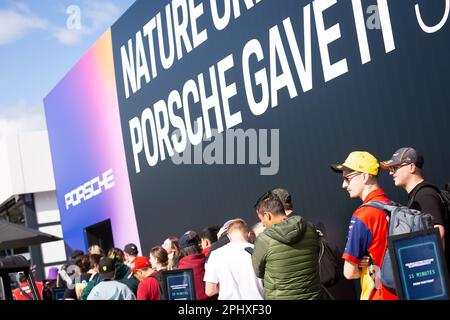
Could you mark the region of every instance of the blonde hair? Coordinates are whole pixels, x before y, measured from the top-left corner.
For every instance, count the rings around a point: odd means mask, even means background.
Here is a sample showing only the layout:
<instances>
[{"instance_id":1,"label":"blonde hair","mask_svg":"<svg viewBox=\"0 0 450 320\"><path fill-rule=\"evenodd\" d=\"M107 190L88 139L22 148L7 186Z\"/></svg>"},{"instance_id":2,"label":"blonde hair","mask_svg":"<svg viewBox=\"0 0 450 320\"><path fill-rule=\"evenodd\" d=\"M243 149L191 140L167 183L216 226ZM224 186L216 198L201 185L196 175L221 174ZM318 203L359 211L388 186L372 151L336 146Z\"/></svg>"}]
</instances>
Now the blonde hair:
<instances>
[{"instance_id":1,"label":"blonde hair","mask_svg":"<svg viewBox=\"0 0 450 320\"><path fill-rule=\"evenodd\" d=\"M252 227L252 231L255 235L255 237L259 237L257 236L262 233L265 229L265 228L261 222L259 222Z\"/></svg>"},{"instance_id":2,"label":"blonde hair","mask_svg":"<svg viewBox=\"0 0 450 320\"><path fill-rule=\"evenodd\" d=\"M235 218L230 224L227 229L227 233L230 234L232 231L237 230L245 234L248 233L248 228L247 224L244 220L240 218Z\"/></svg>"},{"instance_id":3,"label":"blonde hair","mask_svg":"<svg viewBox=\"0 0 450 320\"><path fill-rule=\"evenodd\" d=\"M180 255L180 251L179 240L178 238L174 236L171 236L168 238L171 242L171 248L175 251L173 255L176 257L179 257Z\"/></svg>"},{"instance_id":4,"label":"blonde hair","mask_svg":"<svg viewBox=\"0 0 450 320\"><path fill-rule=\"evenodd\" d=\"M102 248L98 245L93 245L89 247L88 252L91 256L91 254L96 254L102 256L104 256L104 252Z\"/></svg>"}]
</instances>

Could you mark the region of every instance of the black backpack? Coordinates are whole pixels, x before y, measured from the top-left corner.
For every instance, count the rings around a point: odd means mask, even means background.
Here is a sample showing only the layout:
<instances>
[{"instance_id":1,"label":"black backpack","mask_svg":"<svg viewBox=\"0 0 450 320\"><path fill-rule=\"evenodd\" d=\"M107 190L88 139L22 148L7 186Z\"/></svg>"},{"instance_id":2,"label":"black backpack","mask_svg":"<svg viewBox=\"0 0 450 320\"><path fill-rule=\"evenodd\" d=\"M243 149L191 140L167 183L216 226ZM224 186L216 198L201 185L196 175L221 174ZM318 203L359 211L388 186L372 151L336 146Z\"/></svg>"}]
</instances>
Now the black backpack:
<instances>
[{"instance_id":1,"label":"black backpack","mask_svg":"<svg viewBox=\"0 0 450 320\"><path fill-rule=\"evenodd\" d=\"M160 300L168 300L167 294L165 288L164 290L164 286L162 278L162 271L159 272L155 272L150 275L150 277L155 278L158 282L158 290L160 298Z\"/></svg>"},{"instance_id":2,"label":"black backpack","mask_svg":"<svg viewBox=\"0 0 450 320\"><path fill-rule=\"evenodd\" d=\"M445 185L444 189L440 189L435 186L431 184L426 184L422 186L414 192L408 205L414 201L415 197L419 190L420 190L427 187L432 188L436 190L444 206L445 211L444 214L444 224L446 228L449 227L450 207L450 182Z\"/></svg>"},{"instance_id":3,"label":"black backpack","mask_svg":"<svg viewBox=\"0 0 450 320\"><path fill-rule=\"evenodd\" d=\"M343 260L339 251L337 247L330 244L325 238L324 234L320 230L316 228L316 231L319 237L320 248L319 255L319 266L320 282L323 287L329 287L333 285L338 282L341 278L343 274Z\"/></svg>"}]
</instances>

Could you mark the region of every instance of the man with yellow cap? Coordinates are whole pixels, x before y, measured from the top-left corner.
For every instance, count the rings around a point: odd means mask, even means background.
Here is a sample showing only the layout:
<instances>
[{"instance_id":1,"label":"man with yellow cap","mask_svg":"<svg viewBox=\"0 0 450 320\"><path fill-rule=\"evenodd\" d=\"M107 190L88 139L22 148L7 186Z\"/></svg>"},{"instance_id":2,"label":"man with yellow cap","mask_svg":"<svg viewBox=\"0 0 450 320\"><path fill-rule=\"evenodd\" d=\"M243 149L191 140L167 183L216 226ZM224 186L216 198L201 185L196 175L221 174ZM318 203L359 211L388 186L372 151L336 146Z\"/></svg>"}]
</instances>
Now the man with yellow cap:
<instances>
[{"instance_id":1,"label":"man with yellow cap","mask_svg":"<svg viewBox=\"0 0 450 320\"><path fill-rule=\"evenodd\" d=\"M395 295L389 292L376 277L373 264L379 268L382 266L383 258L387 248L388 228L387 212L370 206L360 206L353 214L350 222L346 246L342 257L345 261L344 266L344 276L348 279L360 279L361 285L361 300L387 300L396 299ZM356 151L350 154L343 164L331 165L332 170L342 174L343 178L342 188L346 190L352 199L359 198L363 201L363 205L371 201L383 202L389 204L391 202L380 187L377 180L379 169L379 161L368 152Z\"/></svg>"}]
</instances>

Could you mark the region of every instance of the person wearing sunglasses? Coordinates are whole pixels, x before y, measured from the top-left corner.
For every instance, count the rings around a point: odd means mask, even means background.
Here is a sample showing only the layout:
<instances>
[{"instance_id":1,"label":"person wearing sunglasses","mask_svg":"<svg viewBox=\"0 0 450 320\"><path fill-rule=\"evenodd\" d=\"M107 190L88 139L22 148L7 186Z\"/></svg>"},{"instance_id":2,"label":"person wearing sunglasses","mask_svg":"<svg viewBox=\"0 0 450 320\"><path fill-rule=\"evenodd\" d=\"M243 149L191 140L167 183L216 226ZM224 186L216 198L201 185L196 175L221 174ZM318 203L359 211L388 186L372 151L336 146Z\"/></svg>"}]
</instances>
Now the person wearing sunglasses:
<instances>
[{"instance_id":1,"label":"person wearing sunglasses","mask_svg":"<svg viewBox=\"0 0 450 320\"><path fill-rule=\"evenodd\" d=\"M380 163L381 168L389 171L393 179L395 186L403 188L408 194L408 202L407 206L412 209L418 210L432 215L434 227L439 229L448 267L450 262L449 251L450 244L445 234L446 228L448 221L446 223L446 207L441 197L440 190L435 186L424 179L423 171L424 159L421 153L411 147L404 147L399 149L392 155L391 159L384 161Z\"/></svg>"},{"instance_id":2,"label":"person wearing sunglasses","mask_svg":"<svg viewBox=\"0 0 450 320\"><path fill-rule=\"evenodd\" d=\"M366 206L360 206L352 215L350 222L346 246L343 254L344 264L344 276L348 279L360 279L361 287L361 300L391 300L397 297L391 293L380 283L375 286L375 276L372 263L380 268L387 248L388 230L388 221L386 212L377 208ZM349 154L344 163L331 165L332 171L342 174L343 181L342 188L348 192L350 198L362 200L364 205L370 201L382 202L387 204L391 202L380 187L377 180L379 169L379 162L371 153L362 151L356 151Z\"/></svg>"}]
</instances>

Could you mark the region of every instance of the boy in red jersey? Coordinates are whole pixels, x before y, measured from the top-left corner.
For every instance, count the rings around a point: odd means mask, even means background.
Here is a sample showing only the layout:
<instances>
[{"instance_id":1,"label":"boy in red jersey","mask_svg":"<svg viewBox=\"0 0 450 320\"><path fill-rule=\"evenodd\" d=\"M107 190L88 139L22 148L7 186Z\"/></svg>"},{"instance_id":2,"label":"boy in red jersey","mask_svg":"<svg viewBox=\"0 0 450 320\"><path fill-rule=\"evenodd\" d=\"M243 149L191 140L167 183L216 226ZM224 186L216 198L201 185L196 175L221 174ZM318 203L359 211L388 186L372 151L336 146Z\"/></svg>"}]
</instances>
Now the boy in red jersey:
<instances>
[{"instance_id":1,"label":"boy in red jersey","mask_svg":"<svg viewBox=\"0 0 450 320\"><path fill-rule=\"evenodd\" d=\"M343 256L344 262L344 276L348 279L360 279L361 285L361 300L387 300L398 299L384 287L380 281L375 281L376 276L373 270L373 266L369 265L369 256L371 257L374 264L381 268L384 255L387 249L388 229L388 221L386 212L377 208L369 207L359 207L353 214L350 223L347 241ZM364 204L370 201L377 201L387 203L391 202L386 196L378 184L377 177L379 170L379 162L374 156L367 152L362 152L351 152L343 164L333 165L331 166L334 172L342 173L344 180L342 186L349 194L351 199L360 198Z\"/></svg>"}]
</instances>

